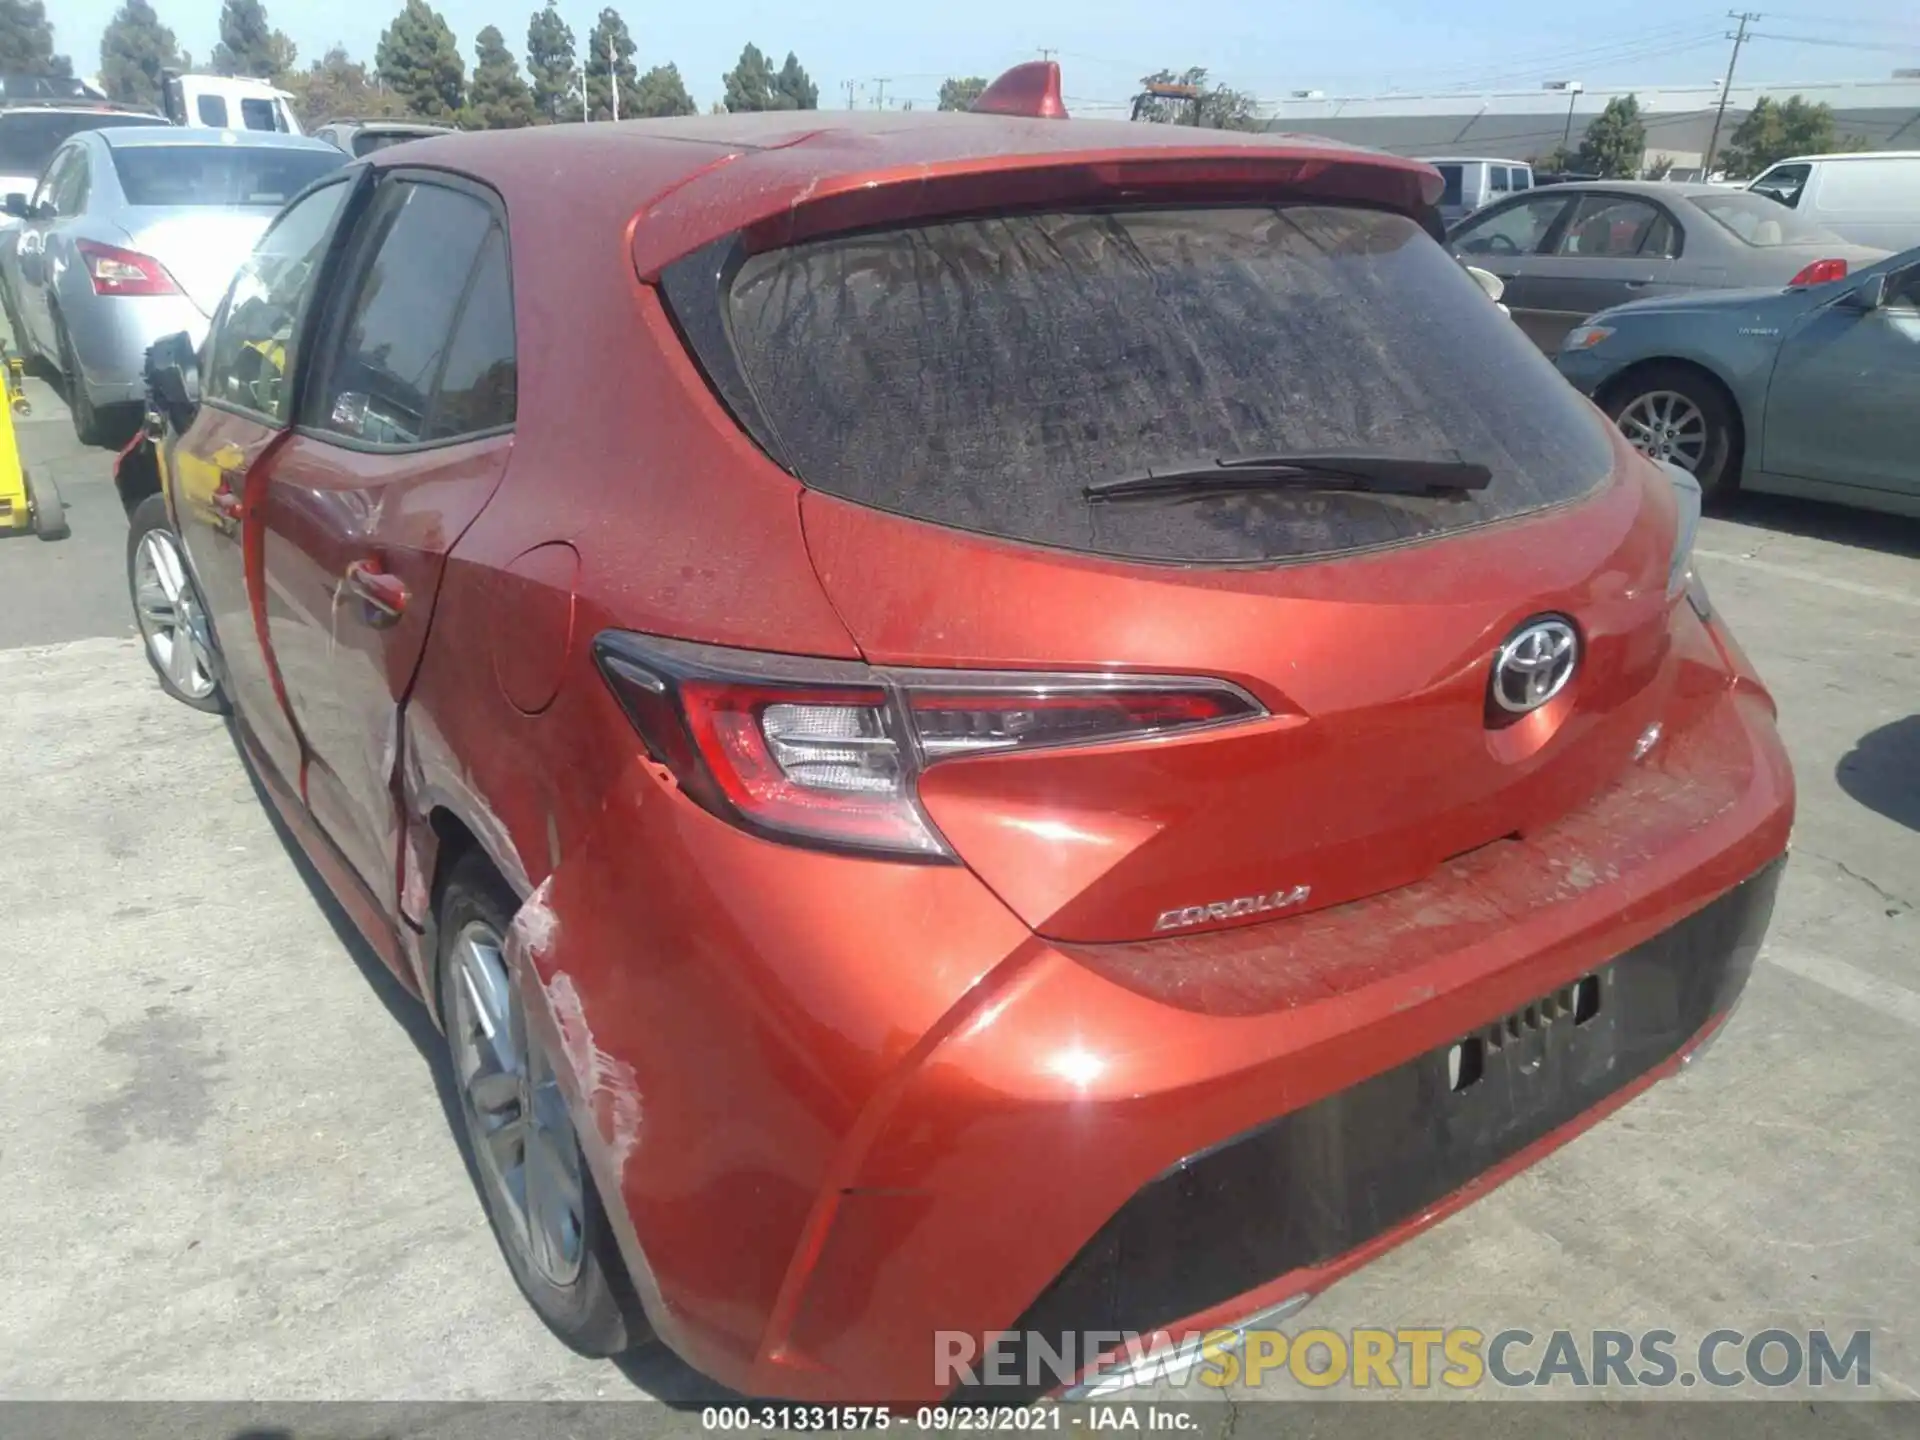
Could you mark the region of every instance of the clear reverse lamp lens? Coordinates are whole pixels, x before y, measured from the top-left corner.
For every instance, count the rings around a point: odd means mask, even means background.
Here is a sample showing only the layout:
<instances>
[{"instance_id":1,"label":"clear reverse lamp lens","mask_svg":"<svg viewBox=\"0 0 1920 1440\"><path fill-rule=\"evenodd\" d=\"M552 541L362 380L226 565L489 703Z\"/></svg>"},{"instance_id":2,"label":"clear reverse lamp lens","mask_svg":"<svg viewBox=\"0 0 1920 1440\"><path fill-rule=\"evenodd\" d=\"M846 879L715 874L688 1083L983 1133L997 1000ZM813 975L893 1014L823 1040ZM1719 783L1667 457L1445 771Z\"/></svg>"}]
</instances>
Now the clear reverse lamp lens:
<instances>
[{"instance_id":1,"label":"clear reverse lamp lens","mask_svg":"<svg viewBox=\"0 0 1920 1440\"><path fill-rule=\"evenodd\" d=\"M788 780L804 788L834 793L891 795L901 793L904 785L897 748L885 732L881 711L869 708L781 703L768 706L761 715L761 728L773 757Z\"/></svg>"}]
</instances>

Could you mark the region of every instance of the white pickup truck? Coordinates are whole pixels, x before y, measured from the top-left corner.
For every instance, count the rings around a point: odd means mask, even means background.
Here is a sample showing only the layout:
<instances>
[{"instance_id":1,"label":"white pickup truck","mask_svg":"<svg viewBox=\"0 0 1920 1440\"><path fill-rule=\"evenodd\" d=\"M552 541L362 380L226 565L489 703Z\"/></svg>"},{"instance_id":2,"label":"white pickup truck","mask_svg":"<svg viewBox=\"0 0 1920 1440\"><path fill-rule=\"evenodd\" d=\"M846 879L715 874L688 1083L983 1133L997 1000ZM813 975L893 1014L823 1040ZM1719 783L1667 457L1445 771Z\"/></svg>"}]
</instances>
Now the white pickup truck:
<instances>
[{"instance_id":1,"label":"white pickup truck","mask_svg":"<svg viewBox=\"0 0 1920 1440\"><path fill-rule=\"evenodd\" d=\"M265 131L299 135L303 132L292 106L292 95L261 79L212 75L167 73L165 81L164 106L167 118L177 125L208 128Z\"/></svg>"}]
</instances>

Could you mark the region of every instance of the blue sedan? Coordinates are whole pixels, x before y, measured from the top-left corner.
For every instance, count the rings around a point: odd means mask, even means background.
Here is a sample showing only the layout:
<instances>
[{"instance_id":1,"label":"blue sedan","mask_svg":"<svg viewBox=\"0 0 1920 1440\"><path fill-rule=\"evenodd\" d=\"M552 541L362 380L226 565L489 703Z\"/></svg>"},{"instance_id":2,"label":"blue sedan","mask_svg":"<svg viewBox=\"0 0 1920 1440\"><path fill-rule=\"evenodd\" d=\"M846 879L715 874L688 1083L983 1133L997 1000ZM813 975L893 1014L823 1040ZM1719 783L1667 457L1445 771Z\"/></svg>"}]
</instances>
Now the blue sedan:
<instances>
[{"instance_id":1,"label":"blue sedan","mask_svg":"<svg viewBox=\"0 0 1920 1440\"><path fill-rule=\"evenodd\" d=\"M1560 372L1602 406L1636 448L1693 472L1709 497L1739 488L1836 501L1872 510L1920 517L1920 248L1891 257L1841 282L1814 286L1688 294L1637 302L1601 312L1568 333L1557 357Z\"/></svg>"}]
</instances>

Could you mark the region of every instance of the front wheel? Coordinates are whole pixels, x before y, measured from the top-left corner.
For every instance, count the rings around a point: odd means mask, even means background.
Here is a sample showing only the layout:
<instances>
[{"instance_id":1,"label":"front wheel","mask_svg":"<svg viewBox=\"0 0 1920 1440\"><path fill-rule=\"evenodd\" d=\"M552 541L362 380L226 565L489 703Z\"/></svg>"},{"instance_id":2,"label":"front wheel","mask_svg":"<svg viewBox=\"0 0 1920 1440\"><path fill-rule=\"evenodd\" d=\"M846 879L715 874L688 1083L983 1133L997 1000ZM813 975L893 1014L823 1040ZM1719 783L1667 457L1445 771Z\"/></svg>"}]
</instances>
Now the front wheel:
<instances>
[{"instance_id":1,"label":"front wheel","mask_svg":"<svg viewBox=\"0 0 1920 1440\"><path fill-rule=\"evenodd\" d=\"M219 682L220 669L217 652L203 606L191 578L161 495L152 495L132 512L127 555L128 577L133 607L146 655L163 689L175 700L206 713L225 713L227 701Z\"/></svg>"},{"instance_id":2,"label":"front wheel","mask_svg":"<svg viewBox=\"0 0 1920 1440\"><path fill-rule=\"evenodd\" d=\"M644 1321L630 1298L623 1269L550 1058L530 1031L505 939L517 903L481 855L462 858L446 884L439 914L439 992L452 1072L463 1118L461 1139L479 1183L488 1218L515 1279L532 1307L559 1339L580 1353L598 1358L623 1353L648 1336Z\"/></svg>"},{"instance_id":3,"label":"front wheel","mask_svg":"<svg viewBox=\"0 0 1920 1440\"><path fill-rule=\"evenodd\" d=\"M1651 458L1677 465L1697 478L1704 496L1711 498L1731 491L1738 485L1738 433L1732 409L1722 392L1704 377L1683 367L1659 366L1640 372L1610 393L1606 409L1630 444Z\"/></svg>"}]
</instances>

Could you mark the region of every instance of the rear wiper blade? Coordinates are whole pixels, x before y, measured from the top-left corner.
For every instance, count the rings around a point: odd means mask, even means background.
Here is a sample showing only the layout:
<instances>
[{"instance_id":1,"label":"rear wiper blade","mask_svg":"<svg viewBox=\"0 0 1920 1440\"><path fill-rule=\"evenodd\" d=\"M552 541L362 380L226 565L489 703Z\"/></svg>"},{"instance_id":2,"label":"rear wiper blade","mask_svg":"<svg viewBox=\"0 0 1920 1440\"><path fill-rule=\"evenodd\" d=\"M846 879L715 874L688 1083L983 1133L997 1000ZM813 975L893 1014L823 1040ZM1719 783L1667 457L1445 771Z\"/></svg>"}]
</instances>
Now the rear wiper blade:
<instances>
[{"instance_id":1,"label":"rear wiper blade","mask_svg":"<svg viewBox=\"0 0 1920 1440\"><path fill-rule=\"evenodd\" d=\"M1096 502L1168 496L1282 489L1341 491L1419 496L1454 495L1485 489L1493 476L1488 466L1454 455L1443 457L1412 457L1378 454L1300 453L1220 457L1194 462L1171 463L1089 484L1083 490L1084 499Z\"/></svg>"}]
</instances>

